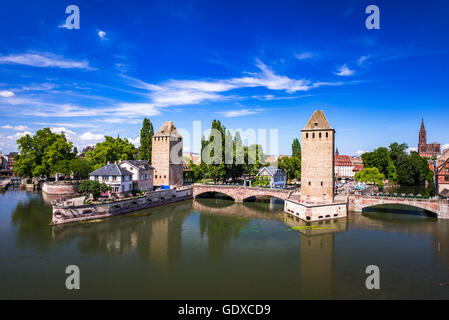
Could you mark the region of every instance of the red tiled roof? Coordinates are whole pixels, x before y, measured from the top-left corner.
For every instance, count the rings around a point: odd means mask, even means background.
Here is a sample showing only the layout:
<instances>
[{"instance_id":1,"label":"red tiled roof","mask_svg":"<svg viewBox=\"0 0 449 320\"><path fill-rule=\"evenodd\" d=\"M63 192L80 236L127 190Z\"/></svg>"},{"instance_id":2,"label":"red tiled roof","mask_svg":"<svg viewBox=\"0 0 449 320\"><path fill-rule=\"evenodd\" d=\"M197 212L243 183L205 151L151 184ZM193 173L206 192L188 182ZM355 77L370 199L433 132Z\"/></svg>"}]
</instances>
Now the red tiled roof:
<instances>
[{"instance_id":1,"label":"red tiled roof","mask_svg":"<svg viewBox=\"0 0 449 320\"><path fill-rule=\"evenodd\" d=\"M352 162L349 156L345 155L335 155L335 166L352 166Z\"/></svg>"}]
</instances>

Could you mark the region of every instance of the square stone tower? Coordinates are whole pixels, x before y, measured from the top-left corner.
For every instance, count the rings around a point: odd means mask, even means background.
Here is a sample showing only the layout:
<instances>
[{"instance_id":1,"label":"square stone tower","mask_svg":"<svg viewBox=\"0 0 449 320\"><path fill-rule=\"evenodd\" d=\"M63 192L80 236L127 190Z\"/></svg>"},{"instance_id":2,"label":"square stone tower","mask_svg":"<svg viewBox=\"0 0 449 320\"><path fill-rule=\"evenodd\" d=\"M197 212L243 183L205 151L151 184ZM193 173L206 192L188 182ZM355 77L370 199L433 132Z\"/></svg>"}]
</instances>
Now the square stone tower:
<instances>
[{"instance_id":1,"label":"square stone tower","mask_svg":"<svg viewBox=\"0 0 449 320\"><path fill-rule=\"evenodd\" d=\"M334 159L335 131L330 125L323 112L320 110L314 112L307 124L301 132L301 143L302 141L301 156L302 161L301 168L301 199L306 202L331 203L334 201Z\"/></svg>"},{"instance_id":2,"label":"square stone tower","mask_svg":"<svg viewBox=\"0 0 449 320\"><path fill-rule=\"evenodd\" d=\"M182 137L177 130L172 121L166 121L152 138L152 165L154 168L154 186L168 185L173 186L183 186L183 171L182 150L183 144Z\"/></svg>"}]
</instances>

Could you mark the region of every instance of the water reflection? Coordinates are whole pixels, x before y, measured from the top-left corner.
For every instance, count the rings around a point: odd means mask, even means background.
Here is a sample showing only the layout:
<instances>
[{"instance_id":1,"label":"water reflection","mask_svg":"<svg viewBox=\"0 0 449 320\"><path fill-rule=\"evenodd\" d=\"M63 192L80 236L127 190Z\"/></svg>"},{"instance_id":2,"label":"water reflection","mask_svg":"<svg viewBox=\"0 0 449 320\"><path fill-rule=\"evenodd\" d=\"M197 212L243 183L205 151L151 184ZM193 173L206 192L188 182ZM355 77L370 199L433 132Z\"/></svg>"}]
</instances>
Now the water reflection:
<instances>
[{"instance_id":1,"label":"water reflection","mask_svg":"<svg viewBox=\"0 0 449 320\"><path fill-rule=\"evenodd\" d=\"M117 288L134 292L128 296L161 298L162 291L167 298L308 298L336 298L371 297L364 287L364 267L375 259L384 266L385 279L397 279L398 270L406 270L408 276L418 279L412 284L419 286L423 272L429 271L426 275L428 283L419 288L435 298L441 293L432 286L449 279L449 222L418 215L406 215L382 211L370 211L363 214L352 214L346 219L322 222L307 223L284 213L282 203L272 200L238 203L223 199L197 199L105 219L101 221L50 226L51 207L38 193L8 194L0 199L4 204L15 203L8 212L13 230L10 234L15 241L8 250L16 264L1 256L0 269L9 271L2 276L9 278L9 286L13 287L15 277L21 277L20 266L32 273L26 260L17 258L25 251L20 249L37 248L37 257L38 261L67 265L67 253L83 262L91 264L93 286L99 269L107 269L111 276L124 282ZM396 297L408 297L415 292L402 285L401 291L390 290ZM131 282L135 286L144 279L152 289L133 291L129 288ZM36 289L40 285L38 276L35 281ZM209 289L212 284L220 290ZM122 297L118 292L115 298ZM89 290L85 297L89 298Z\"/></svg>"}]
</instances>

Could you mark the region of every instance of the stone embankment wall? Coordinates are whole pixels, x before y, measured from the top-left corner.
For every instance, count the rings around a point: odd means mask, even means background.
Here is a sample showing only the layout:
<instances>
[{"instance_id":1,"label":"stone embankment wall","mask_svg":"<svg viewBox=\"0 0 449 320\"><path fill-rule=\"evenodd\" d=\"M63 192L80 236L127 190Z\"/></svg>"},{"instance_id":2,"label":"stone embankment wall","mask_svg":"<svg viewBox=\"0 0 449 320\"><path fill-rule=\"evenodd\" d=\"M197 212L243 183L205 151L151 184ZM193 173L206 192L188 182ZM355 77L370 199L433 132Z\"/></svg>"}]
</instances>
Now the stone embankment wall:
<instances>
[{"instance_id":1,"label":"stone embankment wall","mask_svg":"<svg viewBox=\"0 0 449 320\"><path fill-rule=\"evenodd\" d=\"M52 224L58 224L81 221L93 219L98 219L121 214L132 212L171 203L183 200L192 199L192 188L184 188L180 189L164 190L151 192L144 196L130 199L118 200L106 203L73 207L57 205L53 205Z\"/></svg>"},{"instance_id":2,"label":"stone embankment wall","mask_svg":"<svg viewBox=\"0 0 449 320\"><path fill-rule=\"evenodd\" d=\"M42 185L42 191L48 194L59 194L64 195L76 193L78 192L79 182L70 183L62 182L54 183L56 182L44 182Z\"/></svg>"}]
</instances>

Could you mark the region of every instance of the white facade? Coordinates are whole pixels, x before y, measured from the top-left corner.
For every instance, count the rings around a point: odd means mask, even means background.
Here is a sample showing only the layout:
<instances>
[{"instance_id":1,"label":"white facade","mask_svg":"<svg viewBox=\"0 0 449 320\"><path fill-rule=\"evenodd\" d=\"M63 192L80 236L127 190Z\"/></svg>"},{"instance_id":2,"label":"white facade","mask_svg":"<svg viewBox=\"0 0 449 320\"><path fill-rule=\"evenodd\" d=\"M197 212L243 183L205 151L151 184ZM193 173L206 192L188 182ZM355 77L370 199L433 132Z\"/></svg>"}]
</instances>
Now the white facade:
<instances>
[{"instance_id":1,"label":"white facade","mask_svg":"<svg viewBox=\"0 0 449 320\"><path fill-rule=\"evenodd\" d=\"M339 165L335 166L335 173L337 177L346 177L353 178L355 174L354 171L354 166L342 166Z\"/></svg>"},{"instance_id":2,"label":"white facade","mask_svg":"<svg viewBox=\"0 0 449 320\"><path fill-rule=\"evenodd\" d=\"M131 192L133 184L131 175L117 176L113 175L97 176L91 175L89 180L96 180L100 183L105 183L111 188L111 192L118 193L127 192Z\"/></svg>"}]
</instances>

